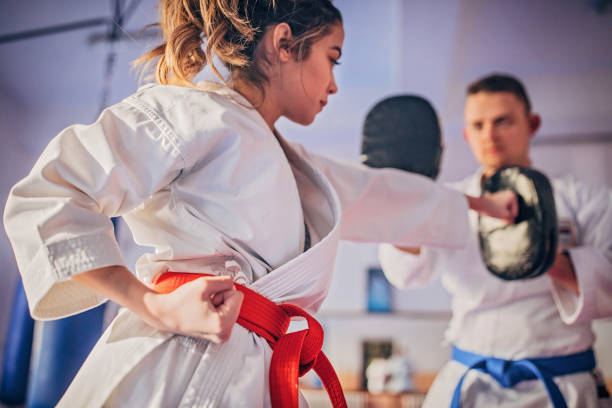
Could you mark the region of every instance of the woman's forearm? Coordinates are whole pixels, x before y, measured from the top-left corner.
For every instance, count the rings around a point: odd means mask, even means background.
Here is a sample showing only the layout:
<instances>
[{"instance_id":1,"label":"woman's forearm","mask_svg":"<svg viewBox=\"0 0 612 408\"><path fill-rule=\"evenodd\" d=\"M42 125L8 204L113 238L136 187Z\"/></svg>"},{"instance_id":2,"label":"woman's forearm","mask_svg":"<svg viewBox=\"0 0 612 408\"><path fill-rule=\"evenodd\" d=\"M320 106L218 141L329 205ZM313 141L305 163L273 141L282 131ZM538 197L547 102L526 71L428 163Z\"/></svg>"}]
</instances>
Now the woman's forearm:
<instances>
[{"instance_id":1,"label":"woman's forearm","mask_svg":"<svg viewBox=\"0 0 612 408\"><path fill-rule=\"evenodd\" d=\"M110 266L81 273L72 277L75 281L105 297L111 299L127 308L144 321L156 329L205 339L217 343L225 342L229 337L240 312L243 296L235 287L231 277L225 276L199 278L185 284L170 293L165 294L157 293L136 278L129 270L122 266Z\"/></svg>"},{"instance_id":2,"label":"woman's forearm","mask_svg":"<svg viewBox=\"0 0 612 408\"><path fill-rule=\"evenodd\" d=\"M513 222L518 213L518 203L516 194L509 190L505 190L494 193L484 195L480 197L465 195L469 208L481 214L501 219L509 223Z\"/></svg>"},{"instance_id":3,"label":"woman's forearm","mask_svg":"<svg viewBox=\"0 0 612 408\"><path fill-rule=\"evenodd\" d=\"M137 315L148 323L156 327L160 325L154 309L152 299L158 294L134 276L127 268L118 265L95 269L72 276L73 280L103 296L110 299L131 310Z\"/></svg>"},{"instance_id":4,"label":"woman's forearm","mask_svg":"<svg viewBox=\"0 0 612 408\"><path fill-rule=\"evenodd\" d=\"M486 211L488 207L487 206L487 201L482 197L476 197L468 195L465 195L468 201L468 206L470 209L480 213L482 213Z\"/></svg>"}]
</instances>

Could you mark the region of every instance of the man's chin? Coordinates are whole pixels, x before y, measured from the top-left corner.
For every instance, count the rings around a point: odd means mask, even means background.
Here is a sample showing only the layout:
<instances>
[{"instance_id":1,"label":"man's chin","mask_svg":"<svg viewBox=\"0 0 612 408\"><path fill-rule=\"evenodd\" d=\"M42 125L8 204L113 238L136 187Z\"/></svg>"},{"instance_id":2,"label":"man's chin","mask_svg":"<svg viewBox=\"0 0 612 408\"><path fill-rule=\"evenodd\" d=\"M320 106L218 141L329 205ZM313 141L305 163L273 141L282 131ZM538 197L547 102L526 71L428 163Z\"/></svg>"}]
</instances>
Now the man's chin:
<instances>
[{"instance_id":1,"label":"man's chin","mask_svg":"<svg viewBox=\"0 0 612 408\"><path fill-rule=\"evenodd\" d=\"M490 158L482 161L481 164L484 167L491 170L496 171L499 169L508 165L506 161L496 159L492 159Z\"/></svg>"},{"instance_id":2,"label":"man's chin","mask_svg":"<svg viewBox=\"0 0 612 408\"><path fill-rule=\"evenodd\" d=\"M521 166L521 165L513 161L508 160L504 160L500 158L501 159L495 160L489 160L485 161L484 166L495 171L496 171L502 168L507 167Z\"/></svg>"}]
</instances>

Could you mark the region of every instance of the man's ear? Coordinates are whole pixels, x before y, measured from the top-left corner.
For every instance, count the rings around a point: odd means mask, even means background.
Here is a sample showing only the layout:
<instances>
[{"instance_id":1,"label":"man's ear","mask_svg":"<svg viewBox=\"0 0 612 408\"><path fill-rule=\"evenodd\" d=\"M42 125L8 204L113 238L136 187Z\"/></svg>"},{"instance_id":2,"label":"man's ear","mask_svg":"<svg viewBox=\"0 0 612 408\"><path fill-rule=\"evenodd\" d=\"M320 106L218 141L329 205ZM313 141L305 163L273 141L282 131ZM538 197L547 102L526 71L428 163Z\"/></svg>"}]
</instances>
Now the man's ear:
<instances>
[{"instance_id":1,"label":"man's ear","mask_svg":"<svg viewBox=\"0 0 612 408\"><path fill-rule=\"evenodd\" d=\"M530 115L529 120L530 129L531 135L529 136L533 137L541 125L541 119L540 115L534 113Z\"/></svg>"},{"instance_id":2,"label":"man's ear","mask_svg":"<svg viewBox=\"0 0 612 408\"><path fill-rule=\"evenodd\" d=\"M468 141L468 137L466 128L464 127L462 130L462 132L464 140Z\"/></svg>"},{"instance_id":3,"label":"man's ear","mask_svg":"<svg viewBox=\"0 0 612 408\"><path fill-rule=\"evenodd\" d=\"M280 23L273 27L272 39L273 43L273 48L275 53L278 57L280 62L289 62L292 58L291 52L289 48L289 44L292 37L291 29L287 23Z\"/></svg>"}]
</instances>

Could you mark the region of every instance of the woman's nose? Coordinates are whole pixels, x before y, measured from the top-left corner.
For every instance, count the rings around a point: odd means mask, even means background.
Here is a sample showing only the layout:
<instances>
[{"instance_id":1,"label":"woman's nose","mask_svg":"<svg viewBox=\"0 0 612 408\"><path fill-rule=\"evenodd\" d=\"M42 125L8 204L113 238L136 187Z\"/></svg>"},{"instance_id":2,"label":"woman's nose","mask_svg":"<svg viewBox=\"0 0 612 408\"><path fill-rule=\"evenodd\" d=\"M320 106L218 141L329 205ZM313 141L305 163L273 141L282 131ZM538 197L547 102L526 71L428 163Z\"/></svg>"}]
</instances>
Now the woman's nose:
<instances>
[{"instance_id":1,"label":"woman's nose","mask_svg":"<svg viewBox=\"0 0 612 408\"><path fill-rule=\"evenodd\" d=\"M337 93L338 89L337 85L335 81L335 77L333 76L332 76L330 85L328 91L329 94L333 94Z\"/></svg>"}]
</instances>

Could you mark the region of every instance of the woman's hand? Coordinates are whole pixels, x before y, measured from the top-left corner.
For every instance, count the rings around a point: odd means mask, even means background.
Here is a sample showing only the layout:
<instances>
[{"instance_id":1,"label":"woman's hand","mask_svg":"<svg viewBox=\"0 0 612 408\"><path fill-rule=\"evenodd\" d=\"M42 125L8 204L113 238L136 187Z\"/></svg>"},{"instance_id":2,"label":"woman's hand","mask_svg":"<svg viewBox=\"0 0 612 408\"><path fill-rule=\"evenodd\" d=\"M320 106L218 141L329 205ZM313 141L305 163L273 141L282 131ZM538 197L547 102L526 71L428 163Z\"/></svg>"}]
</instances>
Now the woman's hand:
<instances>
[{"instance_id":1,"label":"woman's hand","mask_svg":"<svg viewBox=\"0 0 612 408\"><path fill-rule=\"evenodd\" d=\"M465 196L467 197L470 208L484 215L504 220L509 224L513 223L518 213L518 200L516 194L512 191L508 190L504 190L495 193L487 194L480 197Z\"/></svg>"},{"instance_id":2,"label":"woman's hand","mask_svg":"<svg viewBox=\"0 0 612 408\"><path fill-rule=\"evenodd\" d=\"M236 289L231 278L227 277L202 277L187 283L168 294L149 293L145 295L144 301L151 313L156 319L156 328L163 330L208 340L215 343L222 343L229 339L233 327L238 317L243 299L243 294Z\"/></svg>"}]
</instances>

